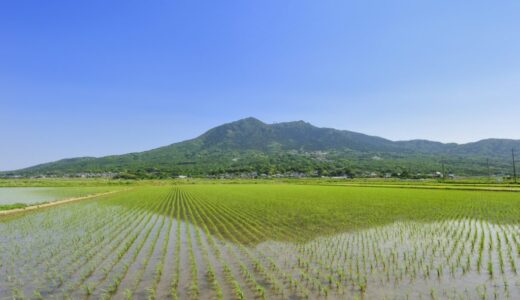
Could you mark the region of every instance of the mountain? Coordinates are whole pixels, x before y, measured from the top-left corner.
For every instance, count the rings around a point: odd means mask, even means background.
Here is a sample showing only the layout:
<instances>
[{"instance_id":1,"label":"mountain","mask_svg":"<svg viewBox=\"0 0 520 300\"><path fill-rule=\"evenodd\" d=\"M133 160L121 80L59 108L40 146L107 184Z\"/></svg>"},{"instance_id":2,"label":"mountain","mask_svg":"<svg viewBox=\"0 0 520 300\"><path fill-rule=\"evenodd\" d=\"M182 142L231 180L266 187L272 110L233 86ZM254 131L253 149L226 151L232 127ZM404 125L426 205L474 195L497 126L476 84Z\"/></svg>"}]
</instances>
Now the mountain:
<instances>
[{"instance_id":1,"label":"mountain","mask_svg":"<svg viewBox=\"0 0 520 300\"><path fill-rule=\"evenodd\" d=\"M141 177L168 177L182 174L189 175L213 175L227 173L257 172L259 174L274 174L292 172L320 175L361 175L374 172L381 174L393 173L406 174L429 173L442 170L443 164L446 171L467 175L502 174L507 174L511 171L510 161L512 148L520 149L520 140L489 139L467 144L442 143L425 140L396 141L349 131L329 128L320 128L303 121L268 124L250 117L213 128L196 138L147 151L96 158L92 157L71 158L4 173L4 175L63 175L67 174L112 172Z\"/></svg>"}]
</instances>

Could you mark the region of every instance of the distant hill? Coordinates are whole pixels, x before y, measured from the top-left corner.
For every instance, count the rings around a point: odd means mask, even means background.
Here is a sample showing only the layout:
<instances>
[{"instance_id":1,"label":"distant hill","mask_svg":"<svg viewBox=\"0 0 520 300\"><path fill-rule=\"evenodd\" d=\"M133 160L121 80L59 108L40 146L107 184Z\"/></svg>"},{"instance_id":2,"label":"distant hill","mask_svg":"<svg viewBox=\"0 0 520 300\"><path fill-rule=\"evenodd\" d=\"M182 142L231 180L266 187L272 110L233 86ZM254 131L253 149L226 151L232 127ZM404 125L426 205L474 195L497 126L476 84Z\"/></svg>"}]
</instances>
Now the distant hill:
<instances>
[{"instance_id":1,"label":"distant hill","mask_svg":"<svg viewBox=\"0 0 520 300\"><path fill-rule=\"evenodd\" d=\"M254 118L246 118L211 129L197 138L142 152L96 158L92 157L71 158L4 173L14 175L35 175L40 174L55 175L112 172L141 177L167 177L181 175L205 175L249 173L270 174L302 173L306 174L336 176L346 175L388 174L412 176L418 173L427 174L442 170L443 163L446 171L462 175L488 175L488 161L492 174L509 174L511 170L511 148L520 149L520 140L489 139L467 144L447 144L425 140L393 141L350 131L316 127L304 121L268 124Z\"/></svg>"}]
</instances>

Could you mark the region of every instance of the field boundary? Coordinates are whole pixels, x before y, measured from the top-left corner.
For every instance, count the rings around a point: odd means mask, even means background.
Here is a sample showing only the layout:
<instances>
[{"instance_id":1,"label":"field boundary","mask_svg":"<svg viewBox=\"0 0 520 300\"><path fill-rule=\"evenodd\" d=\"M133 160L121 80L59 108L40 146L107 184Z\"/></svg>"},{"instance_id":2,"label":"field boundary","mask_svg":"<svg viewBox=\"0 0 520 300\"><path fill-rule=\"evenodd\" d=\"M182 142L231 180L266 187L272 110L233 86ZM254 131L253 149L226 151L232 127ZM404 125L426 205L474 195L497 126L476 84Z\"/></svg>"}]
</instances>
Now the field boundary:
<instances>
[{"instance_id":1,"label":"field boundary","mask_svg":"<svg viewBox=\"0 0 520 300\"><path fill-rule=\"evenodd\" d=\"M19 213L31 211L39 209L44 208L55 206L87 199L98 197L111 194L117 193L122 191L126 191L127 189L119 190L101 193L84 196L68 198L41 204L31 205L21 208L6 210L0 211L0 217L5 215L9 215Z\"/></svg>"},{"instance_id":2,"label":"field boundary","mask_svg":"<svg viewBox=\"0 0 520 300\"><path fill-rule=\"evenodd\" d=\"M332 184L327 184L323 183L321 184L315 184L318 186L326 186L349 187L362 187L387 188L418 189L441 190L469 191L475 191L498 192L520 192L520 189L515 187L495 187L487 186L489 187L481 186L483 187L473 186L460 186L438 185L410 185L388 184L360 184L354 183ZM313 183L308 185L314 185Z\"/></svg>"}]
</instances>

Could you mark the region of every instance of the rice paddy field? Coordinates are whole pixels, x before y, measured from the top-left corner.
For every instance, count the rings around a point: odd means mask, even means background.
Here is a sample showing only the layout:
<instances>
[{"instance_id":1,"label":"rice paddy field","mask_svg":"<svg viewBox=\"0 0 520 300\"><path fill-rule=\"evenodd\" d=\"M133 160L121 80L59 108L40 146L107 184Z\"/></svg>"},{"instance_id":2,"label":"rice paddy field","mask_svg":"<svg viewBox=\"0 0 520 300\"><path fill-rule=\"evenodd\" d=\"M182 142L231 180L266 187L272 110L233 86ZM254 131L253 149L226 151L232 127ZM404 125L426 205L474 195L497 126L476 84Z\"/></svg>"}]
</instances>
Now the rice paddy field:
<instances>
[{"instance_id":1,"label":"rice paddy field","mask_svg":"<svg viewBox=\"0 0 520 300\"><path fill-rule=\"evenodd\" d=\"M136 186L113 194L11 216L0 217L0 299L389 299L516 299L520 291L520 192L458 190L357 186L326 186L283 184L191 184L186 185Z\"/></svg>"},{"instance_id":2,"label":"rice paddy field","mask_svg":"<svg viewBox=\"0 0 520 300\"><path fill-rule=\"evenodd\" d=\"M104 193L121 189L120 187L113 187L100 186L96 187L0 187L0 210L6 210L16 208L22 208L31 205L41 204L74 197L80 197Z\"/></svg>"}]
</instances>

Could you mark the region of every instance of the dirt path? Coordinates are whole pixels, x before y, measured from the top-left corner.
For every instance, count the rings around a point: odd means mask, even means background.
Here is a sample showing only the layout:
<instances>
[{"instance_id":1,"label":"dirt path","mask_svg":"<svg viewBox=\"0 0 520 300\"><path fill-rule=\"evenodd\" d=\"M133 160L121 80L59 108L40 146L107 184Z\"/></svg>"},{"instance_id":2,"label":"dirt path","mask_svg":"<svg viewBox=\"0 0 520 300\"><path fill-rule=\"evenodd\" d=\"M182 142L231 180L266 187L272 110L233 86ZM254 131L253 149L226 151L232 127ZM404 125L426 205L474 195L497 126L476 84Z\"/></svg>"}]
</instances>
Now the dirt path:
<instances>
[{"instance_id":1,"label":"dirt path","mask_svg":"<svg viewBox=\"0 0 520 300\"><path fill-rule=\"evenodd\" d=\"M80 197L76 197L59 200L47 203L36 205L32 205L21 208L0 211L0 217L5 215L9 215L19 213L36 210L38 209L50 207L68 203L77 201L82 200L98 197L115 193L127 190L126 188L122 190L112 191L108 192L89 195Z\"/></svg>"}]
</instances>

